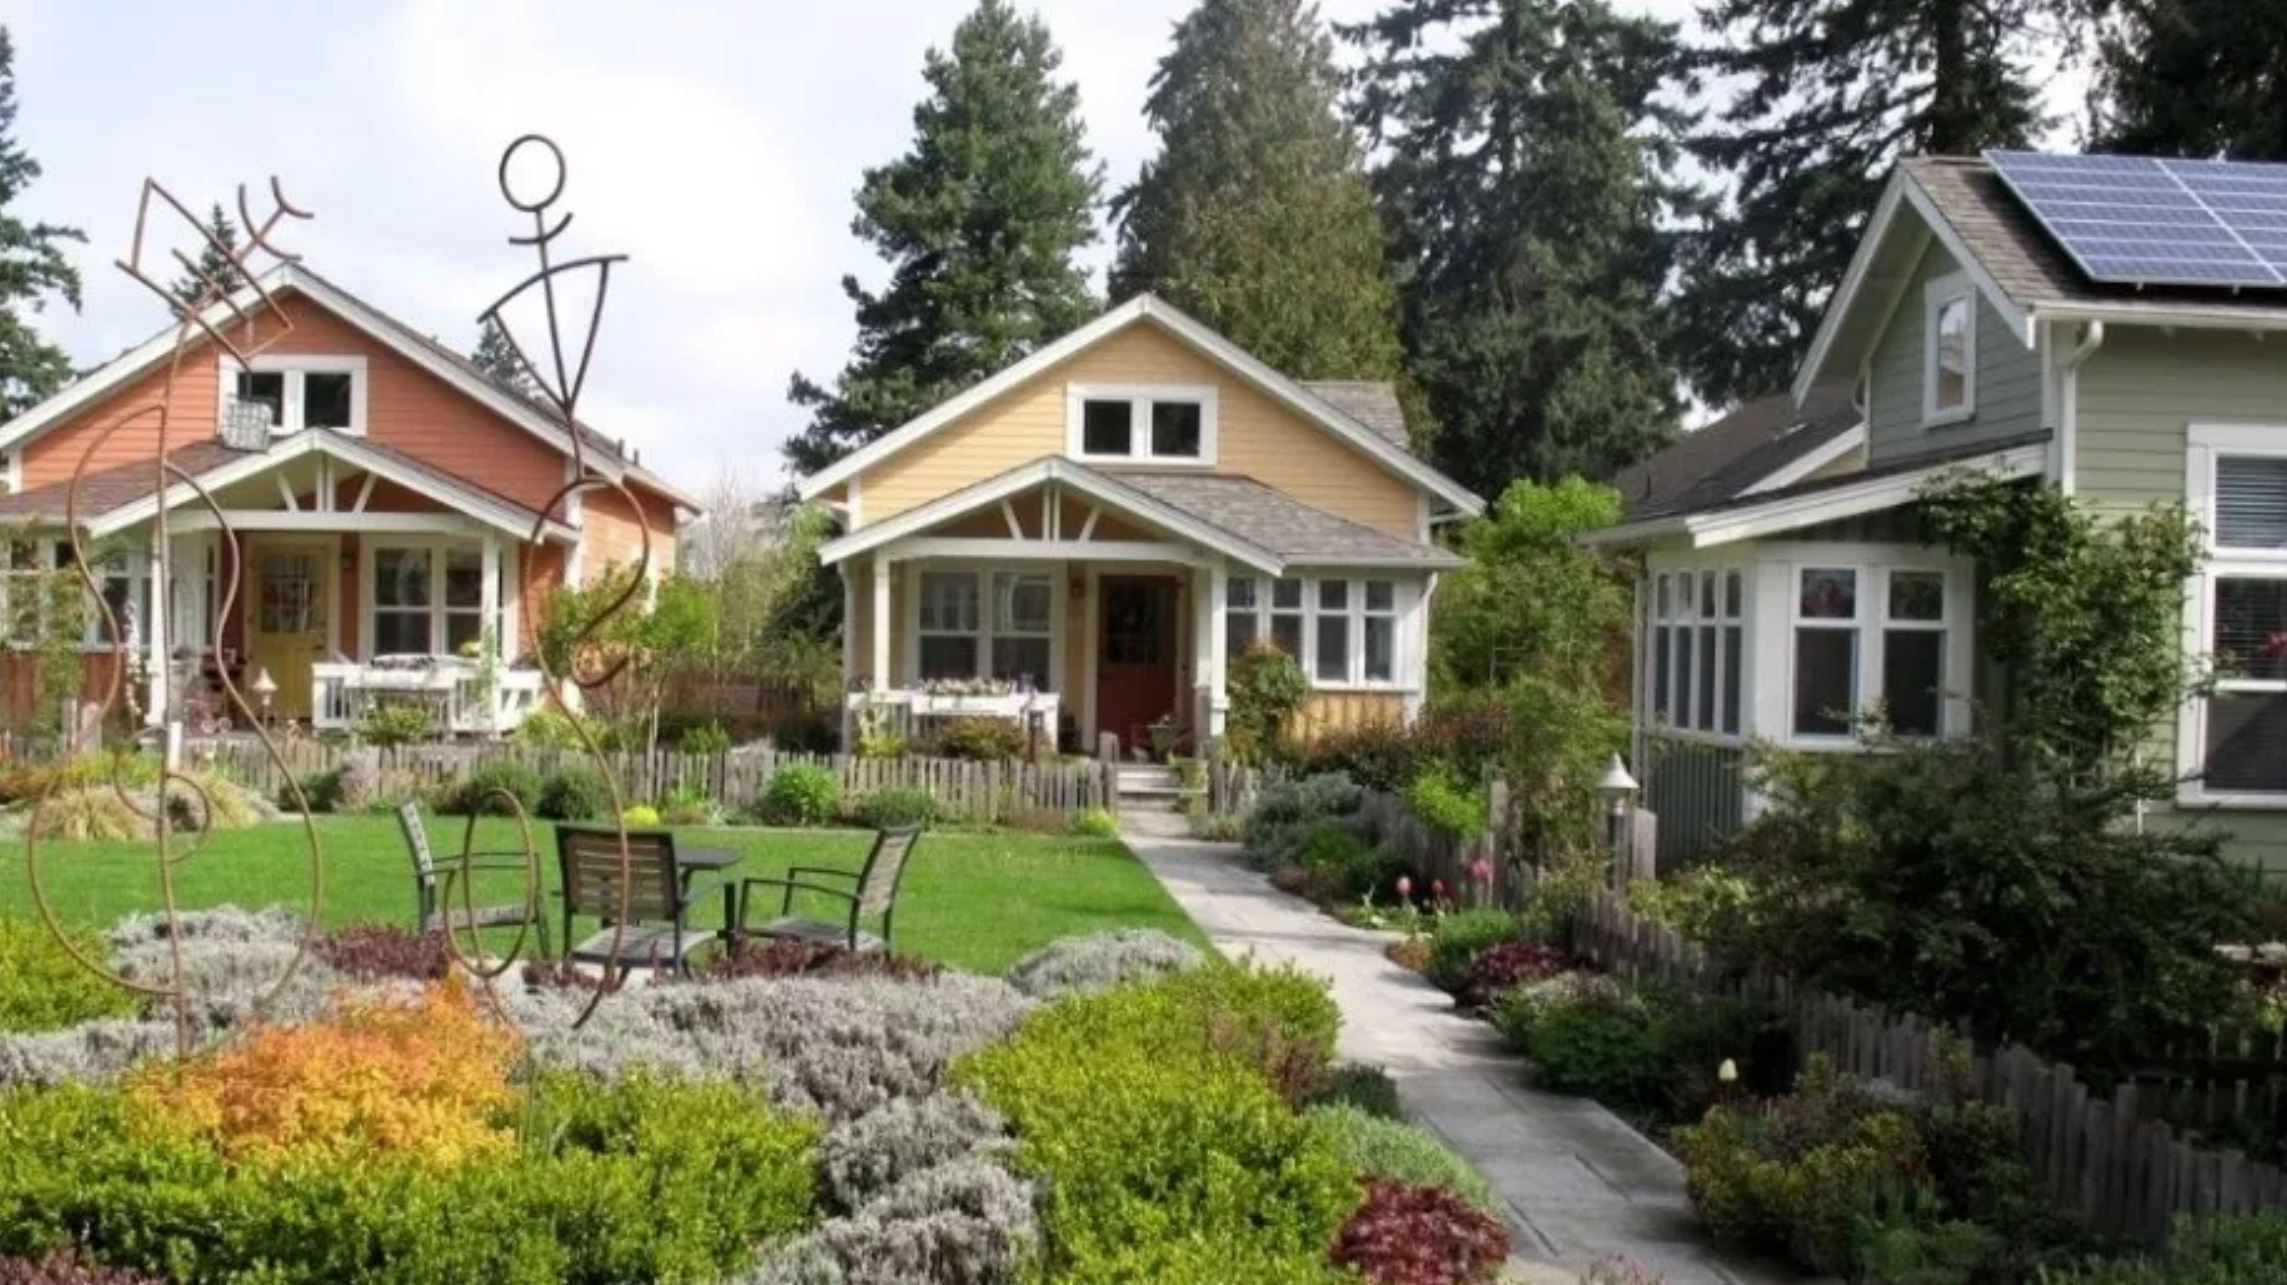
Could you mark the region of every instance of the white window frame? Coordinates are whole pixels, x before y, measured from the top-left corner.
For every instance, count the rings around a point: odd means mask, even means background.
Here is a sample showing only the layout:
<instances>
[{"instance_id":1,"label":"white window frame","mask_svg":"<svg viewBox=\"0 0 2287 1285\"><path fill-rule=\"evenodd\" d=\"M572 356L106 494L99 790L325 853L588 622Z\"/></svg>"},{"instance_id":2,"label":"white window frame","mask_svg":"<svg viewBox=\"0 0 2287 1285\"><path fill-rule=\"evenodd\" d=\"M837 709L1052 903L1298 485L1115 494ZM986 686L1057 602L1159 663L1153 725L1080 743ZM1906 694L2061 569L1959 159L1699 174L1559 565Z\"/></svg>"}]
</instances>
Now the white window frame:
<instances>
[{"instance_id":1,"label":"white window frame","mask_svg":"<svg viewBox=\"0 0 2287 1285\"><path fill-rule=\"evenodd\" d=\"M239 373L278 373L284 375L280 423L272 427L272 436L281 437L304 431L304 375L311 373L351 375L351 425L329 430L360 437L367 434L370 381L368 357L362 355L261 353L242 365L227 354L217 354L217 424L221 424L230 412Z\"/></svg>"},{"instance_id":2,"label":"white window frame","mask_svg":"<svg viewBox=\"0 0 2287 1285\"><path fill-rule=\"evenodd\" d=\"M447 647L449 614L478 615L480 641L489 630L495 646L503 656L513 655L516 648L512 613L520 582L515 578L514 545L504 540L498 544L499 566L491 572L498 577L494 608L488 620L482 605L482 590L477 608L449 608L446 603L447 557L450 549L473 549L478 553L480 578L486 571L484 562L489 542L464 536L368 535L360 541L359 564L360 648L368 662L378 656L376 618L384 610L397 614L412 614L413 608L379 607L376 589L377 555L384 551L426 550L429 554L428 650L418 655L447 656L455 654Z\"/></svg>"},{"instance_id":3,"label":"white window frame","mask_svg":"<svg viewBox=\"0 0 2287 1285\"><path fill-rule=\"evenodd\" d=\"M19 579L31 579L36 585L57 573L79 577L68 561L69 538L55 531L46 531L0 540L0 649L21 652L36 650L52 625L46 593L36 605L38 618L33 638L21 639L14 636L15 611L11 601ZM129 541L106 549L91 545L88 551L96 556L96 565L91 568L98 582L108 578L100 563L113 558L124 559L131 607L123 632L130 652L140 648L148 630L147 614L152 608L147 596L150 570L147 545ZM103 636L103 615L82 581L82 632L77 646L84 653L110 652L115 644ZM21 570L13 568L9 546L20 539L33 545L35 566Z\"/></svg>"},{"instance_id":4,"label":"white window frame","mask_svg":"<svg viewBox=\"0 0 2287 1285\"><path fill-rule=\"evenodd\" d=\"M1956 272L1931 280L1924 287L1924 305L1922 427L1931 428L1967 421L1976 415L1978 383L1978 294L1966 273ZM1959 406L1941 407L1938 401L1940 319L1947 308L1958 301L1965 307L1963 397Z\"/></svg>"},{"instance_id":5,"label":"white window frame","mask_svg":"<svg viewBox=\"0 0 2287 1285\"><path fill-rule=\"evenodd\" d=\"M957 563L917 558L902 564L905 568L902 585L905 601L901 615L905 629L901 671L912 684L920 682L920 620L921 578L925 575L965 576L974 578L978 607L974 676L983 679L993 673L993 647L996 637L994 577L1002 574L1044 576L1050 586L1049 644L1049 671L1039 686L1043 692L1062 693L1066 685L1065 664L1068 589L1063 564L1045 562ZM932 636L964 636L955 631L931 631ZM1037 633L1021 632L1014 636L1041 637Z\"/></svg>"},{"instance_id":6,"label":"white window frame","mask_svg":"<svg viewBox=\"0 0 2287 1285\"><path fill-rule=\"evenodd\" d=\"M1175 467L1213 467L1217 461L1219 438L1218 390L1212 385L1072 384L1066 386L1066 455L1082 462L1141 463ZM1200 450L1197 455L1157 455L1152 448L1151 406L1158 402L1198 404L1201 413ZM1084 407L1090 401L1127 401L1131 408L1130 450L1126 454L1090 453L1085 450Z\"/></svg>"},{"instance_id":7,"label":"white window frame","mask_svg":"<svg viewBox=\"0 0 2287 1285\"><path fill-rule=\"evenodd\" d=\"M1252 574L1234 574L1227 578L1223 608L1227 617L1248 610L1228 605L1231 582L1248 581L1254 585L1254 614L1259 642L1271 640L1273 616L1301 616L1300 655L1295 657L1313 691L1410 692L1422 690L1411 622L1424 601L1421 582L1395 573L1363 572L1339 575L1274 577ZM1318 626L1322 616L1338 616L1347 622L1345 675L1338 679L1319 679L1317 663ZM1389 680L1365 677L1365 622L1368 617L1392 621L1392 666ZM1322 611L1320 585L1331 582L1346 583L1344 607L1338 611ZM1274 608L1275 586L1282 581L1302 586L1300 608ZM1391 609L1369 611L1365 606L1367 583L1390 585Z\"/></svg>"},{"instance_id":8,"label":"white window frame","mask_svg":"<svg viewBox=\"0 0 2287 1285\"><path fill-rule=\"evenodd\" d=\"M1862 716L1885 698L1884 689L1887 632L1894 631L1943 632L1937 739L1955 738L1969 731L1967 685L1972 676L1971 574L1962 560L1912 551L1869 557L1860 547L1838 546L1830 553L1803 551L1787 563L1784 586L1786 596L1784 685L1778 707L1782 712L1780 743L1804 749L1843 748L1864 743L1857 730L1842 734L1797 733L1793 722L1798 658L1797 628L1850 629L1858 638L1852 716ZM1849 621L1800 614L1801 574L1812 569L1850 570L1856 574L1855 614ZM1935 621L1894 621L1889 614L1892 577L1899 572L1941 574L1941 618Z\"/></svg>"},{"instance_id":9,"label":"white window frame","mask_svg":"<svg viewBox=\"0 0 2287 1285\"><path fill-rule=\"evenodd\" d=\"M2220 546L2217 539L2216 478L2221 458L2287 458L2287 425L2195 423L2188 425L2186 478L2188 515L2201 525L2205 560L2188 582L2183 617L2184 647L2188 655L2212 659L2215 649L2213 601L2217 582L2228 577L2287 579L2287 549L2271 551ZM2287 809L2287 791L2209 790L2203 781L2210 701L2204 696L2183 701L2179 713L2176 742L2180 803L2230 809ZM2287 680L2216 678L2217 693L2287 693Z\"/></svg>"},{"instance_id":10,"label":"white window frame","mask_svg":"<svg viewBox=\"0 0 2287 1285\"><path fill-rule=\"evenodd\" d=\"M1742 744L1750 720L1748 615L1752 599L1748 566L1735 560L1662 562L1651 572L1642 707L1645 728L1664 734L1722 744ZM1726 694L1723 690L1725 663L1735 649L1739 652L1740 686L1734 704L1728 704L1734 730L1725 731ZM1700 694L1711 683L1717 695L1706 726L1698 718ZM1693 660L1688 672L1681 664L1677 638L1691 637ZM1715 584L1714 613L1703 611L1707 584ZM1663 667L1659 662L1659 640L1667 637L1671 662ZM1698 642L1702 631L1712 629L1714 649L1703 649ZM1682 577L1691 577L1692 589L1687 602L1682 590ZM1730 592L1734 576L1740 589L1735 599ZM1661 586L1667 589L1666 609L1662 611ZM1664 717L1659 711L1663 700L1667 707Z\"/></svg>"}]
</instances>

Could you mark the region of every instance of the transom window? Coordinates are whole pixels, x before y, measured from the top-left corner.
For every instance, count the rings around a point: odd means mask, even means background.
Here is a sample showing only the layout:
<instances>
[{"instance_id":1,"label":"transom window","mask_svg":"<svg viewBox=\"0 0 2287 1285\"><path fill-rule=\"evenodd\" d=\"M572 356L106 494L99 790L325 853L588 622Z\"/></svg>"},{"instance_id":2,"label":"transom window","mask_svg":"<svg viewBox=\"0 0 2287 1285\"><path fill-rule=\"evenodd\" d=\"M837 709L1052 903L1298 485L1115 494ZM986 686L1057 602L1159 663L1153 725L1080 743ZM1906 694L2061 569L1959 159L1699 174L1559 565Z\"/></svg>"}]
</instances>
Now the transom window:
<instances>
[{"instance_id":1,"label":"transom window","mask_svg":"<svg viewBox=\"0 0 2287 1285\"><path fill-rule=\"evenodd\" d=\"M1208 464L1215 460L1216 392L1212 387L1149 386L1072 386L1068 388L1067 453L1084 460Z\"/></svg>"},{"instance_id":2,"label":"transom window","mask_svg":"<svg viewBox=\"0 0 2287 1285\"><path fill-rule=\"evenodd\" d=\"M1925 296L1926 322L1925 333L1924 420L1939 423L1965 418L1974 412L1976 375L1976 309L1973 289L1964 275L1956 273L1929 283Z\"/></svg>"},{"instance_id":3,"label":"transom window","mask_svg":"<svg viewBox=\"0 0 2287 1285\"><path fill-rule=\"evenodd\" d=\"M1659 574L1654 581L1653 660L1649 677L1655 721L1680 729L1735 736L1740 731L1743 654L1744 575L1739 569L1707 568Z\"/></svg>"},{"instance_id":4,"label":"transom window","mask_svg":"<svg viewBox=\"0 0 2287 1285\"><path fill-rule=\"evenodd\" d=\"M2197 722L2190 740L2199 747L2196 766L2203 791L2225 794L2287 795L2287 455L2216 453L2208 477L2195 459L2194 485L2210 491L2205 519L2212 555L2199 578L2195 599L2199 628L2216 670L2213 693L2190 710ZM2194 428L2195 451L2206 429Z\"/></svg>"},{"instance_id":5,"label":"transom window","mask_svg":"<svg viewBox=\"0 0 2287 1285\"><path fill-rule=\"evenodd\" d=\"M266 355L255 358L251 369L243 369L227 356L222 357L221 414L227 417L250 406L260 407L274 434L286 435L308 428L324 428L358 435L365 431L367 361L364 356L312 355Z\"/></svg>"},{"instance_id":6,"label":"transom window","mask_svg":"<svg viewBox=\"0 0 2287 1285\"><path fill-rule=\"evenodd\" d=\"M1028 571L967 571L927 570L919 575L916 610L917 668L921 680L987 677L1009 681L1022 689L1051 689L1055 640L1055 580L1049 573Z\"/></svg>"},{"instance_id":7,"label":"transom window","mask_svg":"<svg viewBox=\"0 0 2287 1285\"><path fill-rule=\"evenodd\" d=\"M1794 571L1791 733L1804 739L1852 736L1858 718L1878 704L1892 731L1903 736L1937 736L1944 728L1950 600L1946 571L1911 567L1801 566Z\"/></svg>"},{"instance_id":8,"label":"transom window","mask_svg":"<svg viewBox=\"0 0 2287 1285\"><path fill-rule=\"evenodd\" d=\"M1262 640L1297 658L1315 686L1396 686L1400 671L1398 585L1387 579L1289 578L1268 581L1235 575L1225 582L1226 655L1235 658Z\"/></svg>"}]
</instances>

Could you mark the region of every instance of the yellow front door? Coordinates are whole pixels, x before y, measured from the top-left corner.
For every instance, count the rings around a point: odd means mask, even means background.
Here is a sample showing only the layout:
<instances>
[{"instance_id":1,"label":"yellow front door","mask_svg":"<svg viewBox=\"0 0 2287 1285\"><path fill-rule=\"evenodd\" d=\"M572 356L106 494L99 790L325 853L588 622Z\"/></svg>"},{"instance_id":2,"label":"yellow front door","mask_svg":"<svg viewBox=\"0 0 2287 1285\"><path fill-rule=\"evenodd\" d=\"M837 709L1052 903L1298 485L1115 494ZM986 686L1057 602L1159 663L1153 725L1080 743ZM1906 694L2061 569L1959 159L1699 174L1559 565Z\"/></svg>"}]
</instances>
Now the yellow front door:
<instances>
[{"instance_id":1,"label":"yellow front door","mask_svg":"<svg viewBox=\"0 0 2287 1285\"><path fill-rule=\"evenodd\" d=\"M311 714L312 664L325 652L328 642L329 603L334 599L331 544L323 542L276 542L265 540L253 544L249 559L252 570L246 625L250 687L264 671L278 687L271 709L278 718L307 719ZM249 700L260 705L250 689Z\"/></svg>"}]
</instances>

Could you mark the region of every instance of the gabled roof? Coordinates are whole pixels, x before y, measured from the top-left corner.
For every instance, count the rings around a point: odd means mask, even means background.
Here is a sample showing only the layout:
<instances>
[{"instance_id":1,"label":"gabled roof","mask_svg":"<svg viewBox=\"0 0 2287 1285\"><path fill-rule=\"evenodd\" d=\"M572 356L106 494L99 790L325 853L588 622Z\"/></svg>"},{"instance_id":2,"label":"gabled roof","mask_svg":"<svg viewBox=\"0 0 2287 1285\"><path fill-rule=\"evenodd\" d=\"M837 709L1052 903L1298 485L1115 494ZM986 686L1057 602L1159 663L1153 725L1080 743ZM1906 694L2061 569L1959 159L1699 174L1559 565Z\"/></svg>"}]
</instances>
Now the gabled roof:
<instances>
[{"instance_id":1,"label":"gabled roof","mask_svg":"<svg viewBox=\"0 0 2287 1285\"><path fill-rule=\"evenodd\" d=\"M829 565L863 554L1048 483L1056 483L1115 510L1267 574L1277 575L1294 566L1377 566L1435 568L1459 565L1462 559L1437 547L1408 542L1317 509L1251 479L1226 475L1106 471L1061 457L1043 457L832 540L820 548L820 559Z\"/></svg>"},{"instance_id":2,"label":"gabled roof","mask_svg":"<svg viewBox=\"0 0 2287 1285\"><path fill-rule=\"evenodd\" d=\"M1383 431L1360 422L1340 406L1274 370L1174 306L1145 293L1112 308L1091 321L945 401L850 455L797 481L798 495L807 500L817 496L1103 339L1139 322L1152 322L1288 408L1468 515L1483 511L1483 499L1413 455Z\"/></svg>"},{"instance_id":3,"label":"gabled roof","mask_svg":"<svg viewBox=\"0 0 2287 1285\"><path fill-rule=\"evenodd\" d=\"M573 453L571 439L549 412L485 374L467 359L344 290L300 264L281 264L263 275L263 285L271 291L299 294L456 388L460 392L566 455ZM49 397L0 427L0 450L13 449L153 369L170 356L177 336L173 325ZM699 502L621 454L603 435L581 424L581 449L593 466L607 477L631 479L690 510L702 510ZM220 329L233 318L232 304L251 311L259 297L250 285L228 302L217 302L206 312L206 321Z\"/></svg>"},{"instance_id":4,"label":"gabled roof","mask_svg":"<svg viewBox=\"0 0 2287 1285\"><path fill-rule=\"evenodd\" d=\"M259 476L307 454L323 454L378 476L521 540L531 536L542 515L529 507L436 468L408 454L368 440L323 429L309 429L279 440L260 452L235 450L211 438L170 450L167 461L195 479L208 493ZM109 535L149 520L159 509L152 492L155 471L149 459L90 473L81 479L76 518L95 535ZM0 498L0 521L64 521L69 483L58 481ZM169 487L165 501L170 509L198 503L194 489L178 482ZM545 537L570 542L577 534L560 522L549 521L542 530Z\"/></svg>"},{"instance_id":5,"label":"gabled roof","mask_svg":"<svg viewBox=\"0 0 2287 1285\"><path fill-rule=\"evenodd\" d=\"M1863 443L1863 421L1845 381L1830 381L1818 386L1799 408L1792 394L1778 393L1747 401L1716 421L1687 433L1659 452L1620 473L1612 484L1620 492L1625 522L1690 511L1733 499L1756 489L1774 489L1799 479L1788 475L1799 466L1810 472L1850 448L1852 436Z\"/></svg>"}]
</instances>

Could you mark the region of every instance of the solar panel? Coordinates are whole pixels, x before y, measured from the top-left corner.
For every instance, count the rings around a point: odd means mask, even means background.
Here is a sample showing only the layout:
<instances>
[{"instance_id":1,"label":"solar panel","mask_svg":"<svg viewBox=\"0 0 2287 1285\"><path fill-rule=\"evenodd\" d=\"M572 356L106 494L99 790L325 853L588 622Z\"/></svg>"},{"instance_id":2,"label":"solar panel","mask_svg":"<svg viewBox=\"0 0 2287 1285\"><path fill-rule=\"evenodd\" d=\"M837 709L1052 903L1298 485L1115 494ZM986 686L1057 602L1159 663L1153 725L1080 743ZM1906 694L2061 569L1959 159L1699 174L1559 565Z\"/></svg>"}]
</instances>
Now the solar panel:
<instances>
[{"instance_id":1,"label":"solar panel","mask_svg":"<svg viewBox=\"0 0 2287 1285\"><path fill-rule=\"evenodd\" d=\"M2067 155L1995 150L1985 153L1996 174L2086 276L2095 281L2143 285L2177 285L2287 289L2287 165L2103 155Z\"/></svg>"}]
</instances>

